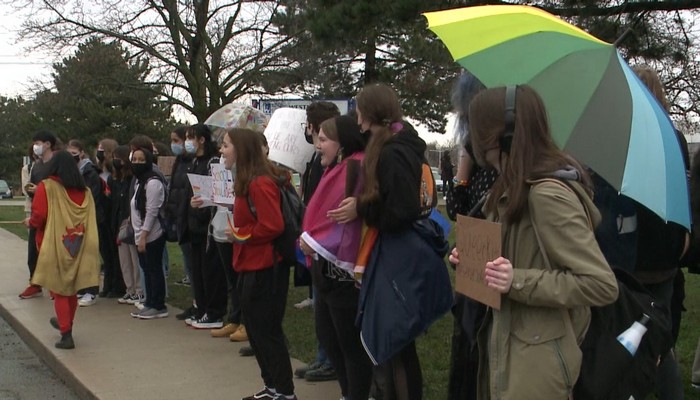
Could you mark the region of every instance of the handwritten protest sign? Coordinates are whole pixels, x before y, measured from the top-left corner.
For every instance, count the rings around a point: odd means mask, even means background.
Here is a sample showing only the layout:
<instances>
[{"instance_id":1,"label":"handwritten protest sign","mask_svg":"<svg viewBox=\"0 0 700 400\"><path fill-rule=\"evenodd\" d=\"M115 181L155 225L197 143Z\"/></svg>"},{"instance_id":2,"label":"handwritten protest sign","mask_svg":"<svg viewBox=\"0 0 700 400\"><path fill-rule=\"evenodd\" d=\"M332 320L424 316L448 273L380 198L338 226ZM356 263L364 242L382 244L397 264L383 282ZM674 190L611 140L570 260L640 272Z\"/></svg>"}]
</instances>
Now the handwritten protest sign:
<instances>
[{"instance_id":1,"label":"handwritten protest sign","mask_svg":"<svg viewBox=\"0 0 700 400\"><path fill-rule=\"evenodd\" d=\"M456 269L456 291L496 309L500 309L501 299L501 294L494 289L488 287L484 279L486 263L501 256L501 224L490 222L480 219L458 215L457 224L457 247L459 254L460 262Z\"/></svg>"},{"instance_id":2,"label":"handwritten protest sign","mask_svg":"<svg viewBox=\"0 0 700 400\"><path fill-rule=\"evenodd\" d=\"M224 165L218 164L211 164L211 170L212 178L213 202L221 204L233 204L234 200L233 191L233 180L231 171L226 169Z\"/></svg>"},{"instance_id":3,"label":"handwritten protest sign","mask_svg":"<svg viewBox=\"0 0 700 400\"><path fill-rule=\"evenodd\" d=\"M157 160L157 164L164 176L171 176L173 167L176 157L174 156L159 156Z\"/></svg>"},{"instance_id":4,"label":"handwritten protest sign","mask_svg":"<svg viewBox=\"0 0 700 400\"><path fill-rule=\"evenodd\" d=\"M192 188L194 196L199 196L204 202L203 207L211 206L215 205L213 201L213 189L212 178L211 176L192 174L186 174L189 180Z\"/></svg>"},{"instance_id":5,"label":"handwritten protest sign","mask_svg":"<svg viewBox=\"0 0 700 400\"><path fill-rule=\"evenodd\" d=\"M264 133L267 139L269 147L269 159L302 174L305 169L306 164L310 159L315 149L313 145L306 142L304 135L304 129L301 124L306 123L306 111L292 108L279 108L274 112Z\"/></svg>"}]
</instances>

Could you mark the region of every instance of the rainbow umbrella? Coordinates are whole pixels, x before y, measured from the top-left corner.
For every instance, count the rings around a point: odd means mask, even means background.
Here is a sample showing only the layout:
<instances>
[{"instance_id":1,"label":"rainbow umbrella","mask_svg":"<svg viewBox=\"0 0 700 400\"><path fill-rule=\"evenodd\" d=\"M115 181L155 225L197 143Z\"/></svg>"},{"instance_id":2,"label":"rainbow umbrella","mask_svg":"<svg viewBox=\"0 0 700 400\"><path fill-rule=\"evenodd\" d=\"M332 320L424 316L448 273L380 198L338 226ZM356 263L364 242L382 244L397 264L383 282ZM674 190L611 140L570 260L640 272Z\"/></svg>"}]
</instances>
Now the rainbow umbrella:
<instances>
[{"instance_id":1,"label":"rainbow umbrella","mask_svg":"<svg viewBox=\"0 0 700 400\"><path fill-rule=\"evenodd\" d=\"M690 227L690 214L687 182L681 149L669 116L623 59L613 45L602 41L574 26L542 10L530 6L498 5L472 7L425 13L429 27L445 44L456 61L489 87L520 84L529 84L541 95L547 108L553 136L558 145L588 165L623 194L636 200L666 220Z\"/></svg>"}]
</instances>

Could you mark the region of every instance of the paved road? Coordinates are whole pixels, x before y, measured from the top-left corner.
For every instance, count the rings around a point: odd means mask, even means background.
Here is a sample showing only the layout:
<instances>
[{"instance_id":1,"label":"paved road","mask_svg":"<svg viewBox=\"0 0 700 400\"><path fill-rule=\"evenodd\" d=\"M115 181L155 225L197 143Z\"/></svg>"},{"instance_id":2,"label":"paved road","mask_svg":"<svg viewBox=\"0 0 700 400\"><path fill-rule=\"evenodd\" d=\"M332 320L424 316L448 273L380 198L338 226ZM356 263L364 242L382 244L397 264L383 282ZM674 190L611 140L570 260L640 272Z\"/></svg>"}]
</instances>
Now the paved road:
<instances>
[{"instance_id":1,"label":"paved road","mask_svg":"<svg viewBox=\"0 0 700 400\"><path fill-rule=\"evenodd\" d=\"M27 346L7 322L0 317L0 400L22 400L45 399L68 400L78 400L78 398Z\"/></svg>"},{"instance_id":2,"label":"paved road","mask_svg":"<svg viewBox=\"0 0 700 400\"><path fill-rule=\"evenodd\" d=\"M0 200L0 206L24 206L25 202L24 198L15 198L13 199L4 199ZM0 398L0 400L2 400L2 398Z\"/></svg>"}]
</instances>

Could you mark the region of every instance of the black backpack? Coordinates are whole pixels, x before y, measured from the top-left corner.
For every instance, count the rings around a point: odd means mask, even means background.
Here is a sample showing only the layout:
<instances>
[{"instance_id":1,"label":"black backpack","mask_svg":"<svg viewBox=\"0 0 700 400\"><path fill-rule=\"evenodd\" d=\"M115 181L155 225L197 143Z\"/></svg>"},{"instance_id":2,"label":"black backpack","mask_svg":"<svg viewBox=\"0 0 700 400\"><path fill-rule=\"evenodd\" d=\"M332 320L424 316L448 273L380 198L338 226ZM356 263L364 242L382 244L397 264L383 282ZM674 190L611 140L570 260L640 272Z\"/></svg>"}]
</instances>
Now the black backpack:
<instances>
[{"instance_id":1,"label":"black backpack","mask_svg":"<svg viewBox=\"0 0 700 400\"><path fill-rule=\"evenodd\" d=\"M654 390L658 365L663 357L668 354L673 344L670 316L665 306L656 303L652 296L639 281L623 270L613 269L617 279L619 294L617 301L605 307L591 307L591 322L584 340L580 347L583 357L581 372L574 388L573 398L577 400L627 400L632 396L636 399L643 399ZM634 356L629 353L616 338L636 321L641 320L643 313L650 317L650 322L646 324L647 329Z\"/></svg>"},{"instance_id":2,"label":"black backpack","mask_svg":"<svg viewBox=\"0 0 700 400\"><path fill-rule=\"evenodd\" d=\"M293 266L297 263L296 250L296 243L302 232L302 223L305 210L305 206L300 197L286 176L278 177L277 184L280 190L280 206L284 224L284 231L272 242L276 253L280 255L284 264L289 266ZM257 221L257 211L248 193L247 201L251 212Z\"/></svg>"},{"instance_id":3,"label":"black backpack","mask_svg":"<svg viewBox=\"0 0 700 400\"><path fill-rule=\"evenodd\" d=\"M619 292L617 300L611 304L601 307L591 307L591 321L585 337L580 346L582 353L582 361L581 370L573 391L573 398L577 400L628 400L631 396L635 399L643 399L654 390L658 366L662 357L668 354L673 345L670 314L667 307L656 302L650 292L633 276L622 269L612 268L616 278ZM616 338L635 322L641 320L645 313L651 319L646 325L647 331L642 338L637 350L633 356ZM580 198L580 194L564 179L545 179L566 186ZM590 211L585 207L585 202L581 201L590 219ZM538 243L542 246L538 235Z\"/></svg>"}]
</instances>

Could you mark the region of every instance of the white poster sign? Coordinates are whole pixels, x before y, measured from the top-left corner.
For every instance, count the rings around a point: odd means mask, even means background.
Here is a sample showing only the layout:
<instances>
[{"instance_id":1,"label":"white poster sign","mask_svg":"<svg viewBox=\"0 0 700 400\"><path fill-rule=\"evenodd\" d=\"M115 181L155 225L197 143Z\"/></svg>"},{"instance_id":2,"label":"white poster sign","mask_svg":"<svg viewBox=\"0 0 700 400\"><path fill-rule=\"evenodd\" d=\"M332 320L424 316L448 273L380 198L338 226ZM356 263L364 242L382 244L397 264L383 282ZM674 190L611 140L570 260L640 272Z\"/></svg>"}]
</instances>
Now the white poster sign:
<instances>
[{"instance_id":1,"label":"white poster sign","mask_svg":"<svg viewBox=\"0 0 700 400\"><path fill-rule=\"evenodd\" d=\"M315 149L313 145L306 142L304 129L302 124L306 123L306 113L304 110L289 108L279 108L274 112L264 133L267 139L270 151L269 156L270 160L289 168L302 174Z\"/></svg>"}]
</instances>

